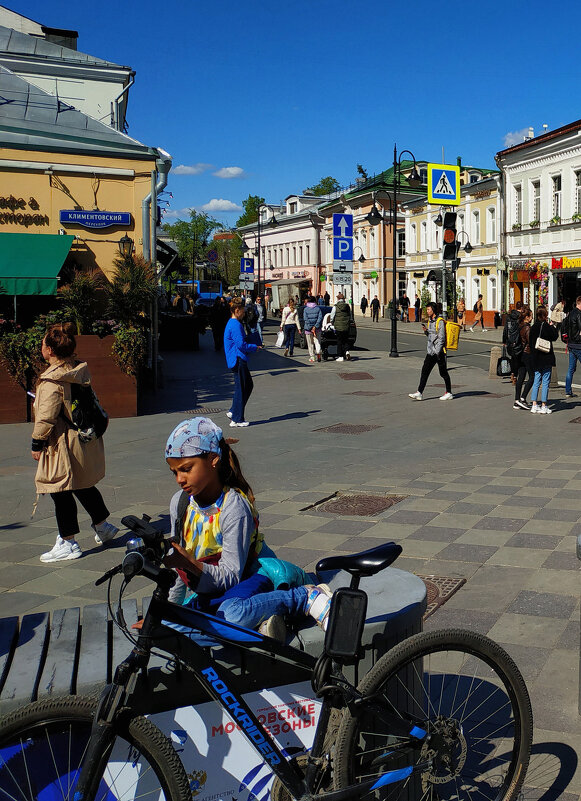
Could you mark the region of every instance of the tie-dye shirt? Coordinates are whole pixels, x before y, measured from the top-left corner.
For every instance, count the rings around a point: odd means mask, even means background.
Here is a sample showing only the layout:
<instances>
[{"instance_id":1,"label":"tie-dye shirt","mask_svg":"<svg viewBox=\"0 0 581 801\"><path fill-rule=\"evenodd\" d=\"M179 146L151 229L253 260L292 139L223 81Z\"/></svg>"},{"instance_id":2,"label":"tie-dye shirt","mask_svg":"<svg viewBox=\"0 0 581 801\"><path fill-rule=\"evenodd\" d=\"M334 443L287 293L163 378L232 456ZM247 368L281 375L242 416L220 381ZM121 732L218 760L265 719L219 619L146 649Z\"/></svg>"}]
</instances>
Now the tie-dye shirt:
<instances>
[{"instance_id":1,"label":"tie-dye shirt","mask_svg":"<svg viewBox=\"0 0 581 801\"><path fill-rule=\"evenodd\" d=\"M262 551L263 537L258 528L258 514L246 495L241 490L225 487L223 493L210 507L200 507L192 496L184 518L182 542L183 547L198 560L205 560L202 574L198 577L188 573L188 585L199 594L207 593L214 595L222 593L242 580L248 561ZM170 506L173 535L178 502L181 492L177 492Z\"/></svg>"}]
</instances>

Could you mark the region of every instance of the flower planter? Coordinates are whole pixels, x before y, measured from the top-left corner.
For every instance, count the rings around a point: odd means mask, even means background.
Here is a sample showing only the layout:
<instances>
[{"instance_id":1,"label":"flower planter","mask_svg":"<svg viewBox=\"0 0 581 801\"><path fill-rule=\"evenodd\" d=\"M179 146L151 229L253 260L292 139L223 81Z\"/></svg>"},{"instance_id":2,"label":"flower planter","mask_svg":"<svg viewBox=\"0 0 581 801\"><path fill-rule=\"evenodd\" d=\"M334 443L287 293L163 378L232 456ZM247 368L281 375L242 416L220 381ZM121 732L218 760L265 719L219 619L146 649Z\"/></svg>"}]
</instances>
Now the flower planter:
<instances>
[{"instance_id":1,"label":"flower planter","mask_svg":"<svg viewBox=\"0 0 581 801\"><path fill-rule=\"evenodd\" d=\"M80 360L87 361L91 375L93 387L103 406L111 418L137 416L137 383L136 379L123 373L112 360L111 349L114 339L112 335L101 339L94 335L77 336L77 355ZM0 366L0 424L11 423L30 422L27 413L27 397L25 391L15 384L4 368Z\"/></svg>"}]
</instances>

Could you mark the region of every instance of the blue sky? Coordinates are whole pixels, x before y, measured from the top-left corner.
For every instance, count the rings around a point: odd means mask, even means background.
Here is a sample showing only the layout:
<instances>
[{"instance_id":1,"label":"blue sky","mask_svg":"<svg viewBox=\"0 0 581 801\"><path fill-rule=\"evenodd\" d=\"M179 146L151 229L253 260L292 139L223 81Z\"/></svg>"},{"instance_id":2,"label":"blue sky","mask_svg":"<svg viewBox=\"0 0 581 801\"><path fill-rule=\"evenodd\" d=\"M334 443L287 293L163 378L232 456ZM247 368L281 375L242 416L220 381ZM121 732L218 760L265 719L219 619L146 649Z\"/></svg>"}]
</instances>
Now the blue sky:
<instances>
[{"instance_id":1,"label":"blue sky","mask_svg":"<svg viewBox=\"0 0 581 801\"><path fill-rule=\"evenodd\" d=\"M168 188L174 195L166 219L187 218L187 208L206 210L227 225L234 225L247 194L260 195L273 204L331 174L344 186L354 181L358 162L371 174L391 165L394 143L424 160L452 162L460 155L464 164L493 168L495 153L533 127L537 135L546 123L550 130L581 118L575 45L569 33L581 27L581 3L566 0L554 8L539 0L478 3L377 0L363 4L324 0L291 0L285 4L253 0L185 0L72 3L67 0L2 0L5 5L48 26L77 29L81 51L132 67L138 75L129 95L129 134L149 145L162 147L172 155L174 165Z\"/></svg>"}]
</instances>

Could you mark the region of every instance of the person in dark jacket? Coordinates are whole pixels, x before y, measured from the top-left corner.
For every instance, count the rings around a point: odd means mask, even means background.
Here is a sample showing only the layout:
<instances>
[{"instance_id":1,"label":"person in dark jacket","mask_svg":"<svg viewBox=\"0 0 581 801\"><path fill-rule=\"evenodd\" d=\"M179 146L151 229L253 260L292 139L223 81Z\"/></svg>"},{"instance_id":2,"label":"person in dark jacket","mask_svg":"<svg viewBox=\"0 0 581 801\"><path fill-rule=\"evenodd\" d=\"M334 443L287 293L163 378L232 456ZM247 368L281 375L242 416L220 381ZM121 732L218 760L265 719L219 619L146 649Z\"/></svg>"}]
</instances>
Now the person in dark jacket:
<instances>
[{"instance_id":1,"label":"person in dark jacket","mask_svg":"<svg viewBox=\"0 0 581 801\"><path fill-rule=\"evenodd\" d=\"M314 297L310 296L307 300L303 313L303 322L305 337L309 353L309 362L321 361L320 331L321 332L323 316L321 307L317 303Z\"/></svg>"},{"instance_id":2,"label":"person in dark jacket","mask_svg":"<svg viewBox=\"0 0 581 801\"><path fill-rule=\"evenodd\" d=\"M533 315L531 309L527 306L521 308L519 327L519 334L522 347L522 351L519 364L515 389L515 400L513 406L514 409L520 409L529 410L530 406L527 402L527 396L534 382L534 369L532 363L532 356L530 348L530 332ZM524 380L528 373L527 381L523 388Z\"/></svg>"},{"instance_id":3,"label":"person in dark jacket","mask_svg":"<svg viewBox=\"0 0 581 801\"><path fill-rule=\"evenodd\" d=\"M364 294L360 302L360 309L362 313L363 316L365 316L368 305L367 297Z\"/></svg>"},{"instance_id":4,"label":"person in dark jacket","mask_svg":"<svg viewBox=\"0 0 581 801\"><path fill-rule=\"evenodd\" d=\"M337 349L338 355L336 361L344 361L344 359L350 360L350 354L347 348L349 331L351 319L351 310L349 305L345 302L343 294L339 293L337 296L337 302L331 312L331 322L335 330L337 339Z\"/></svg>"},{"instance_id":5,"label":"person in dark jacket","mask_svg":"<svg viewBox=\"0 0 581 801\"><path fill-rule=\"evenodd\" d=\"M548 312L545 306L538 306L536 313L536 321L531 328L529 338L533 366L535 373L531 396L533 402L532 404L531 413L549 414L553 411L547 406L548 393L552 367L555 366L556 362L552 343L558 339L558 331L548 320ZM549 341L550 348L549 352L539 351L536 347L539 337ZM541 390L541 405L537 404L539 387Z\"/></svg>"},{"instance_id":6,"label":"person in dark jacket","mask_svg":"<svg viewBox=\"0 0 581 801\"><path fill-rule=\"evenodd\" d=\"M372 321L377 322L379 321L380 302L376 294L370 304L372 315Z\"/></svg>"},{"instance_id":7,"label":"person in dark jacket","mask_svg":"<svg viewBox=\"0 0 581 801\"><path fill-rule=\"evenodd\" d=\"M581 296L577 296L575 305L568 315L563 325L563 340L566 341L569 358L568 372L566 378L566 387L565 391L568 398L574 397L572 390L572 380L576 369L577 361L581 362Z\"/></svg>"},{"instance_id":8,"label":"person in dark jacket","mask_svg":"<svg viewBox=\"0 0 581 801\"><path fill-rule=\"evenodd\" d=\"M521 321L521 311L523 306L522 301L518 301L513 309L508 315L503 330L502 343L506 346L508 355L511 363L511 378L514 384L516 382L521 362L522 346L520 339L519 333Z\"/></svg>"}]
</instances>

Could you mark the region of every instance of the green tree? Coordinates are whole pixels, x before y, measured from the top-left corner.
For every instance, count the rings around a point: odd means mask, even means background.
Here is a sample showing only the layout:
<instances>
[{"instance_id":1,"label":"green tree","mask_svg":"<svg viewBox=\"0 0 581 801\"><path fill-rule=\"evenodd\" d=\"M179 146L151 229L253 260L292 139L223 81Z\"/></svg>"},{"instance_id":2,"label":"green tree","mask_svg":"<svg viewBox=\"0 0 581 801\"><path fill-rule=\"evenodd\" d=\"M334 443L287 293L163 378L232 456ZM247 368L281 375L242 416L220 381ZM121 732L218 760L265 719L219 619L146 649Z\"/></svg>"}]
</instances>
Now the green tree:
<instances>
[{"instance_id":1,"label":"green tree","mask_svg":"<svg viewBox=\"0 0 581 801\"><path fill-rule=\"evenodd\" d=\"M356 169L358 174L363 180L367 180L368 178L368 173L366 169L360 164L356 164Z\"/></svg>"},{"instance_id":2,"label":"green tree","mask_svg":"<svg viewBox=\"0 0 581 801\"><path fill-rule=\"evenodd\" d=\"M214 239L210 246L218 252L218 259L216 265L224 283L224 289L226 292L227 287L237 284L240 272L240 261L243 254L243 248L241 240L237 237L229 239Z\"/></svg>"},{"instance_id":3,"label":"green tree","mask_svg":"<svg viewBox=\"0 0 581 801\"><path fill-rule=\"evenodd\" d=\"M249 195L242 203L244 211L240 218L236 221L236 227L241 227L255 223L258 219L258 210L261 205L265 203L264 197Z\"/></svg>"},{"instance_id":4,"label":"green tree","mask_svg":"<svg viewBox=\"0 0 581 801\"><path fill-rule=\"evenodd\" d=\"M307 188L308 190L313 192L317 196L321 196L338 191L341 187L340 183L334 178L330 176L321 178L318 184Z\"/></svg>"},{"instance_id":5,"label":"green tree","mask_svg":"<svg viewBox=\"0 0 581 801\"><path fill-rule=\"evenodd\" d=\"M177 246L180 260L191 269L194 259L201 257L213 231L223 227L221 223L204 212L200 213L190 209L190 221L179 220L173 224L163 224L163 231L168 234Z\"/></svg>"},{"instance_id":6,"label":"green tree","mask_svg":"<svg viewBox=\"0 0 581 801\"><path fill-rule=\"evenodd\" d=\"M112 318L125 326L147 325L147 316L150 306L157 294L157 279L155 271L150 262L145 261L140 254L127 257L117 257L114 261L115 272L107 289L107 314Z\"/></svg>"},{"instance_id":7,"label":"green tree","mask_svg":"<svg viewBox=\"0 0 581 801\"><path fill-rule=\"evenodd\" d=\"M68 319L76 324L77 334L84 334L91 333L91 325L97 318L99 311L99 298L100 292L106 282L102 272L98 270L91 270L87 271L75 271L70 283L58 289L57 294L62 300L62 309Z\"/></svg>"}]
</instances>

